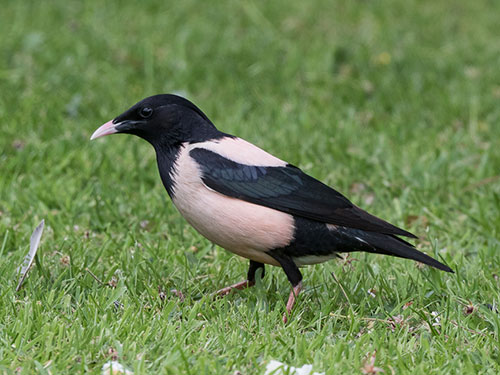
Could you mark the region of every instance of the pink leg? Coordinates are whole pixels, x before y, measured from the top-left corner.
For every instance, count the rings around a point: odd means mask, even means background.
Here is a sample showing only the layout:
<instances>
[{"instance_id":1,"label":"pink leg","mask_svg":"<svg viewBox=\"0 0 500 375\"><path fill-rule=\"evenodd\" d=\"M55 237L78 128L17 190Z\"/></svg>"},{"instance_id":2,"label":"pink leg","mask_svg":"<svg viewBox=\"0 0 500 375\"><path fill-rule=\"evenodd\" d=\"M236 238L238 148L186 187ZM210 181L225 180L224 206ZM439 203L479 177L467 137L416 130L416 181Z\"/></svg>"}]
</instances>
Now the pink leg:
<instances>
[{"instance_id":1,"label":"pink leg","mask_svg":"<svg viewBox=\"0 0 500 375\"><path fill-rule=\"evenodd\" d=\"M288 318L288 317L291 313L291 311L295 303L296 298L300 293L302 289L302 281L300 281L297 285L293 287L290 293L288 301L286 307L286 313L284 313L283 318L283 322L287 324Z\"/></svg>"},{"instance_id":2,"label":"pink leg","mask_svg":"<svg viewBox=\"0 0 500 375\"><path fill-rule=\"evenodd\" d=\"M216 294L221 297L225 296L234 290L241 290L255 285L255 281L251 281L246 280L242 281L224 288L217 291Z\"/></svg>"}]
</instances>

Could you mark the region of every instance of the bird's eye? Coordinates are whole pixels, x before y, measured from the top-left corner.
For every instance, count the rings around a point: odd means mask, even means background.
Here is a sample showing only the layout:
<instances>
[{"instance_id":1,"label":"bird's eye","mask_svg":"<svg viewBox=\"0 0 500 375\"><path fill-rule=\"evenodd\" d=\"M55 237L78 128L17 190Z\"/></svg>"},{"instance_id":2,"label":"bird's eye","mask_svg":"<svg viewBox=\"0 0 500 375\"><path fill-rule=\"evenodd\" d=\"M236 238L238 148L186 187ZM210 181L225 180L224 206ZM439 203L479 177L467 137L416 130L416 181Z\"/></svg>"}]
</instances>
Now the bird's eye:
<instances>
[{"instance_id":1,"label":"bird's eye","mask_svg":"<svg viewBox=\"0 0 500 375\"><path fill-rule=\"evenodd\" d=\"M146 119L152 116L153 112L153 109L149 107L143 107L139 110L139 114L142 118Z\"/></svg>"}]
</instances>

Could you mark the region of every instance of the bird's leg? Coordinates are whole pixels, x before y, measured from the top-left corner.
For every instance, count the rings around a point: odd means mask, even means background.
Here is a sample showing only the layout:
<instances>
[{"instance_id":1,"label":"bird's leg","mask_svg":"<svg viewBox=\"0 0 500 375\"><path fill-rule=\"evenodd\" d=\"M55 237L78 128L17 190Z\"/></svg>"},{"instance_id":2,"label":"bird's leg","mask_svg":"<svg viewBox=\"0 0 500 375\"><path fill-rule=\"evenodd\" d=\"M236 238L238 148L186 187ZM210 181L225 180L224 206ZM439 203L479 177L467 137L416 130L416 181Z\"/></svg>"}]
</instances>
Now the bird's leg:
<instances>
[{"instance_id":1,"label":"bird's leg","mask_svg":"<svg viewBox=\"0 0 500 375\"><path fill-rule=\"evenodd\" d=\"M288 318L288 317L291 313L291 311L295 303L296 297L298 296L302 289L302 281L300 281L297 285L292 287L286 307L287 312L283 314L283 322L287 324Z\"/></svg>"},{"instance_id":2,"label":"bird's leg","mask_svg":"<svg viewBox=\"0 0 500 375\"><path fill-rule=\"evenodd\" d=\"M288 279L292 285L292 287L286 307L286 311L284 314L282 319L284 323L287 323L288 318L295 303L295 301L302 289L302 275L297 266L292 259L292 258L284 254L278 252L276 253L270 252L268 254L278 261L287 276Z\"/></svg>"},{"instance_id":3,"label":"bird's leg","mask_svg":"<svg viewBox=\"0 0 500 375\"><path fill-rule=\"evenodd\" d=\"M219 290L215 293L219 296L224 296L228 294L232 291L236 289L237 290L241 290L251 286L255 285L255 276L257 269L262 268L262 272L261 277L263 278L265 274L264 264L250 260L249 270L248 271L246 280L239 282Z\"/></svg>"}]
</instances>

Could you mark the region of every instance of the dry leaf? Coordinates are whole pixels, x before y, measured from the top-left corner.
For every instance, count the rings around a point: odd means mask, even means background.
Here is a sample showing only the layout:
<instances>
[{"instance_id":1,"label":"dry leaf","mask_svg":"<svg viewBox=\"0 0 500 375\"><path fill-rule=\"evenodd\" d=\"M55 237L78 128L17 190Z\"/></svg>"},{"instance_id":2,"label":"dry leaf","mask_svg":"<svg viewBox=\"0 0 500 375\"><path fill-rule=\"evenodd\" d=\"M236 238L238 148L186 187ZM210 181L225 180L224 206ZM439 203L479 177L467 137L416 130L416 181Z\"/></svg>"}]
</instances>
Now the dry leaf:
<instances>
[{"instance_id":1,"label":"dry leaf","mask_svg":"<svg viewBox=\"0 0 500 375\"><path fill-rule=\"evenodd\" d=\"M39 246L44 227L44 221L43 219L37 227L36 227L31 236L30 241L30 248L29 252L24 259L23 263L18 269L20 269L20 276L18 284L16 288L16 292L19 291L25 279L32 264Z\"/></svg>"},{"instance_id":2,"label":"dry leaf","mask_svg":"<svg viewBox=\"0 0 500 375\"><path fill-rule=\"evenodd\" d=\"M362 373L366 375L376 375L376 374L381 372L385 372L382 368L376 367L375 368L376 352L375 350L365 361L364 365L361 369Z\"/></svg>"}]
</instances>

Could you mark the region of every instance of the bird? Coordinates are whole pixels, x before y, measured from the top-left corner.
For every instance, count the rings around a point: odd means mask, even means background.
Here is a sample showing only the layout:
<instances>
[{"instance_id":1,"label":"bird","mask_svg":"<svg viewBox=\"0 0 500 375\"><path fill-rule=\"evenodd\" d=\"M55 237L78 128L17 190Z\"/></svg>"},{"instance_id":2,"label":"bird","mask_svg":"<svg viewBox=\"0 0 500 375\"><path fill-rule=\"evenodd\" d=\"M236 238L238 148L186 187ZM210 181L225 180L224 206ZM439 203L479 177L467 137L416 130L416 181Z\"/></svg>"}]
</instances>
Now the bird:
<instances>
[{"instance_id":1,"label":"bird","mask_svg":"<svg viewBox=\"0 0 500 375\"><path fill-rule=\"evenodd\" d=\"M303 287L300 267L329 261L342 253L363 252L388 255L414 260L446 272L454 272L450 267L419 251L402 237L417 239L415 235L368 213L351 202L342 194L290 164L241 138L219 131L208 117L197 106L187 99L173 94L160 94L145 98L115 118L103 124L91 136L91 140L115 133L132 134L149 142L155 150L158 169L163 184L174 205L189 224L210 241L239 256L249 259L249 266L246 279L217 291L216 295L224 296L235 290L247 288L255 284L257 271L261 269L260 278L265 276L265 265L281 267L292 285L282 322L287 322L297 298Z\"/></svg>"}]
</instances>

